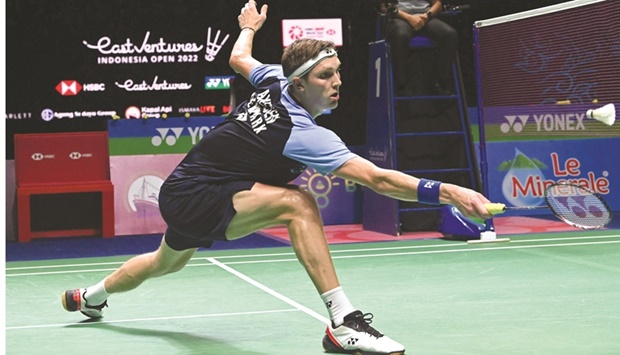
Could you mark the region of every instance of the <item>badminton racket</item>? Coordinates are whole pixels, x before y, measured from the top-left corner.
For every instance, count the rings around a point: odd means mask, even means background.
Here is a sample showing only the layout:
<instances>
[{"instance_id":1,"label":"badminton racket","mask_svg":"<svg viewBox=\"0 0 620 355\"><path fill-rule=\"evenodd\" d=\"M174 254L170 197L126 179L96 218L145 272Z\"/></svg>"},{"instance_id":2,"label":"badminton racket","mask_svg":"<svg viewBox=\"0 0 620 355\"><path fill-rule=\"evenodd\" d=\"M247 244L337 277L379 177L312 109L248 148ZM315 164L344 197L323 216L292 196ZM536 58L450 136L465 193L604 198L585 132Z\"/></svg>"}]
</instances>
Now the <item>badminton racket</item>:
<instances>
[{"instance_id":1,"label":"badminton racket","mask_svg":"<svg viewBox=\"0 0 620 355\"><path fill-rule=\"evenodd\" d=\"M571 226L586 230L603 228L610 223L612 214L608 205L601 196L582 186L568 183L559 183L548 186L545 190L543 195L547 206L508 207L500 203L492 203L484 205L491 214L499 214L509 210L529 210L533 209L546 208L550 209L557 218Z\"/></svg>"}]
</instances>

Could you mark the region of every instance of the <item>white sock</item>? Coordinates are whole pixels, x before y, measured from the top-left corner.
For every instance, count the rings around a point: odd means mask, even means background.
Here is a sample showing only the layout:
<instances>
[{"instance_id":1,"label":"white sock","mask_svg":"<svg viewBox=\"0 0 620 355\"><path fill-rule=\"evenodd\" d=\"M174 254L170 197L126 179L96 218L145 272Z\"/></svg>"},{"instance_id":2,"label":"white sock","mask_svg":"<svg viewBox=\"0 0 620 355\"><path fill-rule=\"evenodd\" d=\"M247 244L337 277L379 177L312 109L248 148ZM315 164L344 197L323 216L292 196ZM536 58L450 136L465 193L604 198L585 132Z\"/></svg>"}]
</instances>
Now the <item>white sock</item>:
<instances>
[{"instance_id":1,"label":"white sock","mask_svg":"<svg viewBox=\"0 0 620 355\"><path fill-rule=\"evenodd\" d=\"M343 324L345 316L356 310L352 305L340 286L322 294L321 297L328 310L331 319L335 327L337 327Z\"/></svg>"},{"instance_id":2,"label":"white sock","mask_svg":"<svg viewBox=\"0 0 620 355\"><path fill-rule=\"evenodd\" d=\"M96 306L100 305L105 302L110 295L106 290L104 285L105 279L95 285L91 286L86 289L85 297L87 305Z\"/></svg>"}]
</instances>

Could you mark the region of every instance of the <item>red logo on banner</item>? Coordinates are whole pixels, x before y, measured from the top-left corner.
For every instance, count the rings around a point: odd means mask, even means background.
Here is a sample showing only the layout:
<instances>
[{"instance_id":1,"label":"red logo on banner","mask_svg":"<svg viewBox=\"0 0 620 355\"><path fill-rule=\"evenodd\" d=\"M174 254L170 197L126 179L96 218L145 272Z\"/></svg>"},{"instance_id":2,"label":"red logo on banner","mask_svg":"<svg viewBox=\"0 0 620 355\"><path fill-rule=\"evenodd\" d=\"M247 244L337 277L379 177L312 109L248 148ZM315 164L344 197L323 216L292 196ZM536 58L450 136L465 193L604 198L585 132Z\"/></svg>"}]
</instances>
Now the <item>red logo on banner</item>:
<instances>
[{"instance_id":1,"label":"red logo on banner","mask_svg":"<svg viewBox=\"0 0 620 355\"><path fill-rule=\"evenodd\" d=\"M289 30L289 35L292 40L296 40L302 38L304 32L302 28L298 26L292 26Z\"/></svg>"},{"instance_id":2,"label":"red logo on banner","mask_svg":"<svg viewBox=\"0 0 620 355\"><path fill-rule=\"evenodd\" d=\"M82 85L78 82L74 80L62 80L56 87L56 91L58 91L61 95L66 96L72 96L76 95L81 91L82 87Z\"/></svg>"}]
</instances>

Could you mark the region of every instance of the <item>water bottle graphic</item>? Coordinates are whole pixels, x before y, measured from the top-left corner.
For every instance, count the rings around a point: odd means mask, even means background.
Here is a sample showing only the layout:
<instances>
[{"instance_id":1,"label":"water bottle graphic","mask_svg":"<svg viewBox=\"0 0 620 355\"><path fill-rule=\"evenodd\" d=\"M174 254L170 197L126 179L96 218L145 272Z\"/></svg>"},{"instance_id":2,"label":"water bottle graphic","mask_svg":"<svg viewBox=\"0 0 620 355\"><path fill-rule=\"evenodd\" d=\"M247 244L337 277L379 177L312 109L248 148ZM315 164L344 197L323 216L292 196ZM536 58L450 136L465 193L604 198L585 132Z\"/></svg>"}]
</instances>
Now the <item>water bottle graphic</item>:
<instances>
[{"instance_id":1,"label":"water bottle graphic","mask_svg":"<svg viewBox=\"0 0 620 355\"><path fill-rule=\"evenodd\" d=\"M502 192L507 202L517 207L532 206L536 206L541 205L544 201L544 197L535 193L539 189L530 188L526 190L526 186L531 186L534 180L544 181L545 177L541 169L546 167L544 164L536 159L532 159L528 157L522 152L515 148L515 158L510 162L506 162L501 165L509 165L509 169L502 182ZM527 191L524 195L521 191ZM517 188L518 185L522 188Z\"/></svg>"}]
</instances>

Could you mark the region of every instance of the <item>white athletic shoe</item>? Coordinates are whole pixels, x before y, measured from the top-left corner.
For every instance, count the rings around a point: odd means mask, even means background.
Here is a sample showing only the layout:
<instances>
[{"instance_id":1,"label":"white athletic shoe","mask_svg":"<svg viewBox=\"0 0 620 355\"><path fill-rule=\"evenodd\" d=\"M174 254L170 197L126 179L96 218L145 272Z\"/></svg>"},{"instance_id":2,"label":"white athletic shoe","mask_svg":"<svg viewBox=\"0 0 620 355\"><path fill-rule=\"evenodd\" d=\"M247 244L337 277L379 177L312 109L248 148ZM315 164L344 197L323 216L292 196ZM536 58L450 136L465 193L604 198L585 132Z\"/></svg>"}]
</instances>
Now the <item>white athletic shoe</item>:
<instances>
[{"instance_id":1,"label":"white athletic shoe","mask_svg":"<svg viewBox=\"0 0 620 355\"><path fill-rule=\"evenodd\" d=\"M100 305L94 306L88 306L85 297L86 289L74 289L64 291L61 298L64 309L70 312L79 311L83 314L91 318L102 318L103 308L108 306L106 301Z\"/></svg>"},{"instance_id":2,"label":"white athletic shoe","mask_svg":"<svg viewBox=\"0 0 620 355\"><path fill-rule=\"evenodd\" d=\"M360 311L355 311L346 316L342 325L335 328L331 325L327 326L326 333L323 339L323 347L326 352L347 354L364 355L401 355L405 353L405 349L403 345L393 340L379 332L369 325L372 321L373 315L369 313L364 314Z\"/></svg>"}]
</instances>

